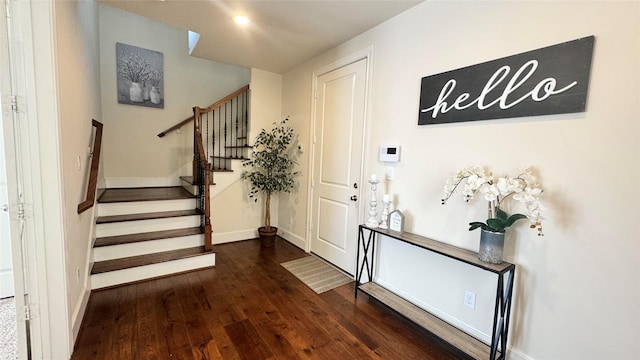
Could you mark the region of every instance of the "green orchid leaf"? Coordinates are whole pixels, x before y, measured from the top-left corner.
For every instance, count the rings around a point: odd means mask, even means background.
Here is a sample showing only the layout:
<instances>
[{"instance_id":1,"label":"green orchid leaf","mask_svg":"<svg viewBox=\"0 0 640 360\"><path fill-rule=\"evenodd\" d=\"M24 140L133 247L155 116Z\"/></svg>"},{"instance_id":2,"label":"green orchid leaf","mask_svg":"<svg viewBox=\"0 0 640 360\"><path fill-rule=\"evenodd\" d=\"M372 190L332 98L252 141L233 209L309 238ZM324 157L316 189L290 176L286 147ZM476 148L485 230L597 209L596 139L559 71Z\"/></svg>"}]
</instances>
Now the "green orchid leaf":
<instances>
[{"instance_id":1,"label":"green orchid leaf","mask_svg":"<svg viewBox=\"0 0 640 360\"><path fill-rule=\"evenodd\" d=\"M492 218L487 220L487 225L492 229L498 231L503 231L507 225L505 225L505 221L499 218Z\"/></svg>"},{"instance_id":2,"label":"green orchid leaf","mask_svg":"<svg viewBox=\"0 0 640 360\"><path fill-rule=\"evenodd\" d=\"M527 218L525 215L521 214L513 214L506 220L506 224L505 227L508 227L512 225L518 220Z\"/></svg>"},{"instance_id":3,"label":"green orchid leaf","mask_svg":"<svg viewBox=\"0 0 640 360\"><path fill-rule=\"evenodd\" d=\"M504 211L498 207L497 209L496 207L497 213L497 218L501 220L506 220L508 216L508 214Z\"/></svg>"},{"instance_id":4,"label":"green orchid leaf","mask_svg":"<svg viewBox=\"0 0 640 360\"><path fill-rule=\"evenodd\" d=\"M470 226L469 231L475 230L476 229L480 227L481 228L486 229L487 225L481 222L473 222L469 223Z\"/></svg>"}]
</instances>

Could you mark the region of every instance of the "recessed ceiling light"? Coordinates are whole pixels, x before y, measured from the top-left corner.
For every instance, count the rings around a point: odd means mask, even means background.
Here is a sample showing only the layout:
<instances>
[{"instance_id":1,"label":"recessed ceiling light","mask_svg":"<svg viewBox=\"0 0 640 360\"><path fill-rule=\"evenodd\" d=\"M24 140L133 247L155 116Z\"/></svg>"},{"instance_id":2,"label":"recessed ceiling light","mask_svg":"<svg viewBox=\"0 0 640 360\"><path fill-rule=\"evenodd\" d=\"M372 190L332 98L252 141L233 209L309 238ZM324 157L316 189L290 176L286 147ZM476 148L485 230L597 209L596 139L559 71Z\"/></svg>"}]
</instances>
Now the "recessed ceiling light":
<instances>
[{"instance_id":1,"label":"recessed ceiling light","mask_svg":"<svg viewBox=\"0 0 640 360\"><path fill-rule=\"evenodd\" d=\"M250 20L249 19L246 15L240 14L233 17L233 18L236 23L240 25L244 25L248 24Z\"/></svg>"}]
</instances>

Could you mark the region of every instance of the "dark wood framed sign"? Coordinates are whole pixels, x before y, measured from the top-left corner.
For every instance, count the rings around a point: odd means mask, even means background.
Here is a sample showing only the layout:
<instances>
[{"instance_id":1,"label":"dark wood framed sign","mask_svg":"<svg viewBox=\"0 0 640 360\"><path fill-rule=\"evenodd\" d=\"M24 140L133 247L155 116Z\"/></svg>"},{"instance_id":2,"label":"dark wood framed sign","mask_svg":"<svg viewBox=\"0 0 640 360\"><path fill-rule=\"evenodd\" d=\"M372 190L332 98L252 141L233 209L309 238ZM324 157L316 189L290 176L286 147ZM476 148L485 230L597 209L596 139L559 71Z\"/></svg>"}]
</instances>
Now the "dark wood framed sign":
<instances>
[{"instance_id":1,"label":"dark wood framed sign","mask_svg":"<svg viewBox=\"0 0 640 360\"><path fill-rule=\"evenodd\" d=\"M585 111L594 42L594 35L579 39L523 53L422 78L421 87L418 125L423 125L506 118L581 112Z\"/></svg>"}]
</instances>

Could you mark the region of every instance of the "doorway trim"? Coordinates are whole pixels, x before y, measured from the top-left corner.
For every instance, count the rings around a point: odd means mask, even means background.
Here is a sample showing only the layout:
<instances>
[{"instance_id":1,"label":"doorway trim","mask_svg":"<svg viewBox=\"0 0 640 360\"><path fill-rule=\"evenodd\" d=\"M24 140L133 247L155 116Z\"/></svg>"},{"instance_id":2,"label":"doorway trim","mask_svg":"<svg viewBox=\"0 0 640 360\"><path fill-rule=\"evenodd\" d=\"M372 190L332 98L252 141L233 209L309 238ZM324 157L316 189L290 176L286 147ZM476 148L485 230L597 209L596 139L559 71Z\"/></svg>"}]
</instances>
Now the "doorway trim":
<instances>
[{"instance_id":1,"label":"doorway trim","mask_svg":"<svg viewBox=\"0 0 640 360\"><path fill-rule=\"evenodd\" d=\"M20 209L18 218L23 220L22 243L24 263L25 288L28 294L28 303L21 316L29 318L30 343L27 345L32 359L55 358L69 358L73 347L70 331L65 261L63 193L59 136L59 116L57 86L57 70L55 58L55 3L43 2L2 0L2 5L10 16L7 28L11 38L7 45L12 57L12 73L15 77L15 94L17 101L17 127L13 144L16 148L15 156L20 163L30 165L18 167L15 172L20 175L20 180L11 178L15 175L7 174L11 207ZM15 135L4 133L5 141ZM17 230L12 226L11 233ZM48 218L44 222L45 212Z\"/></svg>"},{"instance_id":2,"label":"doorway trim","mask_svg":"<svg viewBox=\"0 0 640 360\"><path fill-rule=\"evenodd\" d=\"M309 156L308 169L308 180L307 187L309 190L307 196L307 212L305 230L305 252L311 253L311 234L312 212L314 189L312 186L315 161L315 153L316 149L314 145L316 118L316 110L317 102L316 89L319 77L330 72L364 59L366 63L365 106L363 130L362 154L360 174L360 179L359 183L362 183L364 171L367 166L365 161L366 157L366 151L369 147L369 125L371 110L372 85L373 73L374 45L369 46L352 54L329 63L316 69L312 73L311 96L311 113L309 125L310 136L309 137L308 149L311 149ZM358 211L359 223L364 219L364 200L358 203ZM358 188L358 195L362 200L363 187Z\"/></svg>"}]
</instances>

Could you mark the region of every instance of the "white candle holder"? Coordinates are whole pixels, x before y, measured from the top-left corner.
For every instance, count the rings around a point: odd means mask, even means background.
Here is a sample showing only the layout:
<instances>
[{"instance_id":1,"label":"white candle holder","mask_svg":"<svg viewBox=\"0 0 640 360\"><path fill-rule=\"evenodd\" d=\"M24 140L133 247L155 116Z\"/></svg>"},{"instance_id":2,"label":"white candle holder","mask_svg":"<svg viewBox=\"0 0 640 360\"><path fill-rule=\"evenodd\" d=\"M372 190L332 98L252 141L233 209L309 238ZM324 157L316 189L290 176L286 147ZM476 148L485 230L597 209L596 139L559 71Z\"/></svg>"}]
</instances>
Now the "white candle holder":
<instances>
[{"instance_id":1,"label":"white candle holder","mask_svg":"<svg viewBox=\"0 0 640 360\"><path fill-rule=\"evenodd\" d=\"M388 223L389 213L389 206L391 202L389 198L383 198L383 199L382 203L383 207L381 215L381 222L379 226L380 229L389 229Z\"/></svg>"},{"instance_id":2,"label":"white candle holder","mask_svg":"<svg viewBox=\"0 0 640 360\"><path fill-rule=\"evenodd\" d=\"M371 184L371 195L369 205L369 217L366 223L366 226L372 228L377 228L380 224L377 219L377 213L376 209L377 205L377 199L376 192L379 181L377 180L371 180L367 181Z\"/></svg>"}]
</instances>

